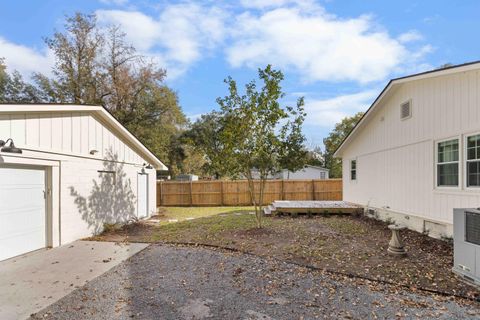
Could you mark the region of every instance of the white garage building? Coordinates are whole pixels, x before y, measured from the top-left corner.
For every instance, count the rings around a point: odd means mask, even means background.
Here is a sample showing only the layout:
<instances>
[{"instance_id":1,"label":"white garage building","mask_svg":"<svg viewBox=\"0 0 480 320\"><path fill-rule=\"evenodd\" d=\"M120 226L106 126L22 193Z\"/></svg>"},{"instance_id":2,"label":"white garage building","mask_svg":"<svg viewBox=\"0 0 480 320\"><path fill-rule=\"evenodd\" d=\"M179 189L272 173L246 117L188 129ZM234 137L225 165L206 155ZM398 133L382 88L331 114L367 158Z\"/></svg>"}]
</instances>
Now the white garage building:
<instances>
[{"instance_id":1,"label":"white garage building","mask_svg":"<svg viewBox=\"0 0 480 320\"><path fill-rule=\"evenodd\" d=\"M146 217L156 211L156 169L166 169L165 165L101 106L73 105L4 104L0 106L0 146L4 145L0 150L0 261L5 259L38 249L58 246L102 231L104 224ZM12 147L11 140L20 151Z\"/></svg>"}]
</instances>

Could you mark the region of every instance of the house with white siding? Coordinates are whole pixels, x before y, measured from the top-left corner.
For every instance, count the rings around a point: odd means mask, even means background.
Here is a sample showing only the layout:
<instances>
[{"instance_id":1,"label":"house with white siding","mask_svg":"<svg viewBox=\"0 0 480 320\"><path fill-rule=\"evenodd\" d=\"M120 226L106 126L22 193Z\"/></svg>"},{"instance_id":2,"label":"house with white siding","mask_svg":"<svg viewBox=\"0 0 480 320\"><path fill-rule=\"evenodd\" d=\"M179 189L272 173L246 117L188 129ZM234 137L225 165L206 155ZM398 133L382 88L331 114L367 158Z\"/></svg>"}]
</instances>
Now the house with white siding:
<instances>
[{"instance_id":1,"label":"house with white siding","mask_svg":"<svg viewBox=\"0 0 480 320\"><path fill-rule=\"evenodd\" d=\"M276 179L292 180L293 179L329 179L329 170L325 168L317 166L309 165L305 165L304 167L295 171L291 171L284 169L277 173L274 177Z\"/></svg>"},{"instance_id":2,"label":"house with white siding","mask_svg":"<svg viewBox=\"0 0 480 320\"><path fill-rule=\"evenodd\" d=\"M156 209L156 169L163 170L167 167L104 108L100 106L79 105L29 104L2 104L0 111L0 261L34 250L59 246L101 232L105 224L149 217Z\"/></svg>"},{"instance_id":3,"label":"house with white siding","mask_svg":"<svg viewBox=\"0 0 480 320\"><path fill-rule=\"evenodd\" d=\"M303 168L293 171L287 169L283 169L277 172L272 174L268 174L267 179L274 180L276 179L291 180L320 179L329 179L329 169L317 166L309 165L305 165ZM252 169L251 174L253 179L260 179L260 172L256 169ZM241 177L245 179L242 175Z\"/></svg>"},{"instance_id":4,"label":"house with white siding","mask_svg":"<svg viewBox=\"0 0 480 320\"><path fill-rule=\"evenodd\" d=\"M451 236L453 232L453 208L463 208L480 207L480 61L398 78L390 81L355 127L338 148L334 156L342 158L343 168L343 194L344 200L365 206L368 213L383 219L391 219L417 231L426 232L435 237Z\"/></svg>"}]
</instances>

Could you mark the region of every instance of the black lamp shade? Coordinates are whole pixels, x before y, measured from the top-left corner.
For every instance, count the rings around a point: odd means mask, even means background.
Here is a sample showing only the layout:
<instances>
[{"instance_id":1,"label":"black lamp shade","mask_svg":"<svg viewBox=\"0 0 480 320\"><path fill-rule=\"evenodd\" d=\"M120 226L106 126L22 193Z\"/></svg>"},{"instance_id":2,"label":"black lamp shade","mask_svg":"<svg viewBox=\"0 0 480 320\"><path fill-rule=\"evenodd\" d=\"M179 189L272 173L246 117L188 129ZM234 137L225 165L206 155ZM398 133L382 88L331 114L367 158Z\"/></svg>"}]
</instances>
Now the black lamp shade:
<instances>
[{"instance_id":1,"label":"black lamp shade","mask_svg":"<svg viewBox=\"0 0 480 320\"><path fill-rule=\"evenodd\" d=\"M2 152L10 153L14 153L21 154L22 152L23 151L19 148L15 147L13 140L9 139L6 142L2 141L0 141L0 146L2 146L2 148L0 150ZM9 146L5 145L8 143L9 140L10 142Z\"/></svg>"},{"instance_id":2,"label":"black lamp shade","mask_svg":"<svg viewBox=\"0 0 480 320\"><path fill-rule=\"evenodd\" d=\"M12 146L6 146L1 148L0 150L3 152L12 153L16 153L21 154L22 152L22 150L16 147L11 145Z\"/></svg>"}]
</instances>

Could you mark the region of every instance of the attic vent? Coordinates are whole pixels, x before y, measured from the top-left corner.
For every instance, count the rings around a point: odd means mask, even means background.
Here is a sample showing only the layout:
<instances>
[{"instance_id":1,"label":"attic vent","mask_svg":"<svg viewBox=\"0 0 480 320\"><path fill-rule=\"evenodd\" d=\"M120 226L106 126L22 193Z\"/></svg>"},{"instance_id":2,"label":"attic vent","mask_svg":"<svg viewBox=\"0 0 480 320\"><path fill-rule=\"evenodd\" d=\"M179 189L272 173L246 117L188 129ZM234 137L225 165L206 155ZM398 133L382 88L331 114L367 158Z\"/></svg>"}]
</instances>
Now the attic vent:
<instances>
[{"instance_id":1,"label":"attic vent","mask_svg":"<svg viewBox=\"0 0 480 320\"><path fill-rule=\"evenodd\" d=\"M401 119L403 120L411 117L411 100L408 101L403 103L402 103L400 107L401 115Z\"/></svg>"}]
</instances>

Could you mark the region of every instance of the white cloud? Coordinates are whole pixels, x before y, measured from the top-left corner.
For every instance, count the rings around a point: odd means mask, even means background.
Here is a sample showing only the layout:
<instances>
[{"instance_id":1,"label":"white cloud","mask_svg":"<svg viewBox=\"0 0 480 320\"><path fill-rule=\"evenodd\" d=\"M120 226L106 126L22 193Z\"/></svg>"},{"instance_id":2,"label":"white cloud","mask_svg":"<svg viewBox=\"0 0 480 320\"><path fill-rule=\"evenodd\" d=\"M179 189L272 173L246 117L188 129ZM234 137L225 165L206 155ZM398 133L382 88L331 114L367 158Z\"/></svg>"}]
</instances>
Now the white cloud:
<instances>
[{"instance_id":1,"label":"white cloud","mask_svg":"<svg viewBox=\"0 0 480 320\"><path fill-rule=\"evenodd\" d=\"M327 14L319 7L315 7L311 10L307 10L301 7L295 6L275 9L258 13L246 12L236 17L235 25L232 35L233 42L226 51L228 62L235 67L247 66L254 68L271 63L276 67L295 72L301 75L305 81L353 81L364 83L378 80L382 80L394 70L402 66L405 59L413 54L401 41L391 37L386 31L379 29L370 16L362 16L351 19L343 19Z\"/></svg>"},{"instance_id":2,"label":"white cloud","mask_svg":"<svg viewBox=\"0 0 480 320\"><path fill-rule=\"evenodd\" d=\"M199 113L195 114L188 114L186 115L187 117L192 123L196 121L201 118L201 116L205 114L206 113Z\"/></svg>"},{"instance_id":3,"label":"white cloud","mask_svg":"<svg viewBox=\"0 0 480 320\"><path fill-rule=\"evenodd\" d=\"M383 80L392 73L405 73L425 67L423 57L433 50L429 45L418 43L422 37L416 30L408 31L395 38L379 26L371 16L343 19L328 13L312 0L243 0L238 10L227 13L226 8L231 8L221 2L186 2L178 4L167 4L148 13L124 8L120 10L98 10L96 14L101 25L113 24L120 25L127 35L128 39L140 53L149 57L167 70L169 79L183 75L187 70L207 56L219 52L223 52L231 66L257 68L270 63L286 72L296 73L305 81L327 81L331 82L352 81L364 84L372 81ZM18 69L23 73L34 71L48 72L54 61L53 56L45 49L39 50L12 43L0 38L0 55L7 58L9 67ZM105 3L120 5L132 4L127 0L99 0ZM410 49L413 44L416 50Z\"/></svg>"},{"instance_id":4,"label":"white cloud","mask_svg":"<svg viewBox=\"0 0 480 320\"><path fill-rule=\"evenodd\" d=\"M345 117L350 116L360 111L366 111L375 98L378 94L379 90L368 90L362 92L337 96L332 98L322 99L309 99L308 96L305 100L305 109L307 113L306 124L331 128L331 127Z\"/></svg>"},{"instance_id":5,"label":"white cloud","mask_svg":"<svg viewBox=\"0 0 480 320\"><path fill-rule=\"evenodd\" d=\"M398 37L398 40L402 43L407 43L422 40L423 38L423 37L418 31L414 30L411 30L407 32L402 34Z\"/></svg>"},{"instance_id":6,"label":"white cloud","mask_svg":"<svg viewBox=\"0 0 480 320\"><path fill-rule=\"evenodd\" d=\"M422 21L426 24L433 24L439 21L442 17L438 14L435 14L431 16L428 16L422 19Z\"/></svg>"},{"instance_id":7,"label":"white cloud","mask_svg":"<svg viewBox=\"0 0 480 320\"><path fill-rule=\"evenodd\" d=\"M156 18L137 11L107 10L100 10L96 12L100 23L120 25L126 34L129 41L142 53L152 57L163 64L162 67L166 67L170 78L178 76L187 70L191 65L199 60L224 40L225 32L224 20L225 12L216 7L204 7L191 3L186 4L168 5Z\"/></svg>"},{"instance_id":8,"label":"white cloud","mask_svg":"<svg viewBox=\"0 0 480 320\"><path fill-rule=\"evenodd\" d=\"M242 0L240 1L242 5L243 6L247 8L261 8L274 7L278 7L284 5L290 1L288 0Z\"/></svg>"},{"instance_id":9,"label":"white cloud","mask_svg":"<svg viewBox=\"0 0 480 320\"><path fill-rule=\"evenodd\" d=\"M126 34L128 41L134 45L134 47L141 51L150 49L161 35L161 27L157 21L150 17L140 12L134 11L112 10L99 10L96 12L99 23L107 25L113 24L116 25L120 25L122 29Z\"/></svg>"},{"instance_id":10,"label":"white cloud","mask_svg":"<svg viewBox=\"0 0 480 320\"><path fill-rule=\"evenodd\" d=\"M309 7L313 6L314 4L313 0L241 0L240 3L241 3L243 7L247 8L258 9L262 9L280 7L292 4L300 6Z\"/></svg>"},{"instance_id":11,"label":"white cloud","mask_svg":"<svg viewBox=\"0 0 480 320\"><path fill-rule=\"evenodd\" d=\"M106 4L111 5L115 5L120 6L124 5L128 3L128 0L100 0L100 2Z\"/></svg>"},{"instance_id":12,"label":"white cloud","mask_svg":"<svg viewBox=\"0 0 480 320\"><path fill-rule=\"evenodd\" d=\"M46 49L42 50L36 50L23 45L16 44L7 40L4 38L0 37L0 57L5 58L5 62L10 72L17 69L24 77L30 77L33 72L40 72L48 75L51 71L51 69L55 62L54 56L52 52Z\"/></svg>"}]
</instances>

